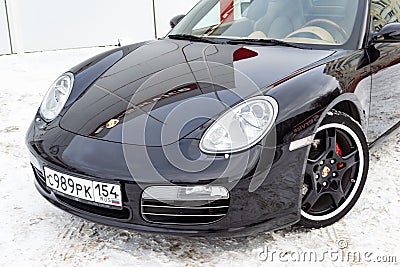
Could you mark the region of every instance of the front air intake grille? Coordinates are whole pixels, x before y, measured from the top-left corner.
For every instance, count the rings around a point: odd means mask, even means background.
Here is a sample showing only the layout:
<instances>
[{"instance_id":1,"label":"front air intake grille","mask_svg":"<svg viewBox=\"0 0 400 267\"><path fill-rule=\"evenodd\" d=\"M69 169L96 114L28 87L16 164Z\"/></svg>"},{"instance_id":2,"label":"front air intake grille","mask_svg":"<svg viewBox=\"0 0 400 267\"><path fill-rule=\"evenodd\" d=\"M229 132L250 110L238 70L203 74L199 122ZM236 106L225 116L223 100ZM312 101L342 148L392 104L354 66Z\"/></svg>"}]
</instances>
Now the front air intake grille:
<instances>
[{"instance_id":1,"label":"front air intake grille","mask_svg":"<svg viewBox=\"0 0 400 267\"><path fill-rule=\"evenodd\" d=\"M141 210L142 216L146 221L151 223L166 224L192 225L201 224L208 224L216 222L222 219L227 214L229 207L229 197L213 200L203 201L194 200L192 201L187 199L183 200L176 199L176 200L161 201L154 198L147 194L143 194L141 202Z\"/></svg>"},{"instance_id":2,"label":"front air intake grille","mask_svg":"<svg viewBox=\"0 0 400 267\"><path fill-rule=\"evenodd\" d=\"M45 190L49 195L50 193L46 185L46 180L44 174L42 172L32 165L33 171L36 179L39 184L43 190Z\"/></svg>"},{"instance_id":3,"label":"front air intake grille","mask_svg":"<svg viewBox=\"0 0 400 267\"><path fill-rule=\"evenodd\" d=\"M62 202L77 209L91 213L111 218L120 219L126 220L130 218L130 211L126 208L121 209L123 210L119 210L108 208L104 208L92 205L87 204L67 198L56 193L56 197Z\"/></svg>"}]
</instances>

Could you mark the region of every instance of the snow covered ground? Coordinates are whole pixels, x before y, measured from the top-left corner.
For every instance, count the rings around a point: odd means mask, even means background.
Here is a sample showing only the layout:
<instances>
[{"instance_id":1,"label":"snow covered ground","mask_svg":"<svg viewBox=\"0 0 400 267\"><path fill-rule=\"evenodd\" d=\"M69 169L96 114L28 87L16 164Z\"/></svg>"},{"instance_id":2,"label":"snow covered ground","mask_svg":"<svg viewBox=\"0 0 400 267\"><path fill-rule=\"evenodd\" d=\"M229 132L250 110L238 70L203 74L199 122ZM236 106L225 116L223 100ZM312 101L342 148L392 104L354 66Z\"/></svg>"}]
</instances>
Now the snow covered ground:
<instances>
[{"instance_id":1,"label":"snow covered ground","mask_svg":"<svg viewBox=\"0 0 400 267\"><path fill-rule=\"evenodd\" d=\"M111 48L91 48L0 57L0 256L0 266L47 266L200 266L251 266L276 264L293 265L293 260L307 262L310 256L312 264L316 255L325 265L332 266L348 265L347 257L357 265L359 256L363 262L388 260L387 256L395 256L400 264L400 254L398 248L400 237L400 134L389 140L371 156L370 172L364 192L355 207L343 220L328 228L309 231L298 229L289 229L242 238L206 239L186 239L144 234L117 229L88 222L58 210L48 203L36 192L24 142L24 136L47 88L59 74L86 58Z\"/></svg>"}]
</instances>

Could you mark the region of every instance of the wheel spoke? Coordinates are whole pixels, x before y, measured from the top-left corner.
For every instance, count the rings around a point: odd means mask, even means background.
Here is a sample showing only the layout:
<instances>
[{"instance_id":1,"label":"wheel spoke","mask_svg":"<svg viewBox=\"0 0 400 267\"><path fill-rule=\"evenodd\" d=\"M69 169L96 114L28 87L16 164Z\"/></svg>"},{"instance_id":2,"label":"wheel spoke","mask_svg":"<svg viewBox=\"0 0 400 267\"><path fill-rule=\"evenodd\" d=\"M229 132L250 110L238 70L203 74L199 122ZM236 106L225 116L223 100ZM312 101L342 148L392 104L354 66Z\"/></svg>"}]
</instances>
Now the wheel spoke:
<instances>
[{"instance_id":1,"label":"wheel spoke","mask_svg":"<svg viewBox=\"0 0 400 267\"><path fill-rule=\"evenodd\" d=\"M308 207L303 211L308 212L313 207L318 200L320 196L316 191L317 190L309 190L308 194L305 197L302 202L303 207L306 206Z\"/></svg>"},{"instance_id":2,"label":"wheel spoke","mask_svg":"<svg viewBox=\"0 0 400 267\"><path fill-rule=\"evenodd\" d=\"M314 165L315 164L307 163L306 170L305 169L305 174L309 175L313 180L315 178Z\"/></svg>"},{"instance_id":3,"label":"wheel spoke","mask_svg":"<svg viewBox=\"0 0 400 267\"><path fill-rule=\"evenodd\" d=\"M336 151L336 147L337 137L336 129L327 129L326 132L326 153L329 153L329 151Z\"/></svg>"},{"instance_id":4,"label":"wheel spoke","mask_svg":"<svg viewBox=\"0 0 400 267\"><path fill-rule=\"evenodd\" d=\"M347 172L350 169L354 167L354 165L358 164L359 163L358 154L358 149L355 149L355 150L346 156L342 157L341 156L341 161L346 164L344 168L340 170L343 174Z\"/></svg>"},{"instance_id":5,"label":"wheel spoke","mask_svg":"<svg viewBox=\"0 0 400 267\"><path fill-rule=\"evenodd\" d=\"M345 188L343 188L345 195L348 195L350 191L351 190L354 183L356 183L356 178L357 168L354 168L354 166L351 170L350 177L350 181L346 186L345 184Z\"/></svg>"},{"instance_id":6,"label":"wheel spoke","mask_svg":"<svg viewBox=\"0 0 400 267\"><path fill-rule=\"evenodd\" d=\"M359 153L358 149L355 149L354 151L350 153L346 156L342 157L346 164L349 165L353 166L355 164L359 162L358 158L357 160L358 151Z\"/></svg>"},{"instance_id":7,"label":"wheel spoke","mask_svg":"<svg viewBox=\"0 0 400 267\"><path fill-rule=\"evenodd\" d=\"M314 165L318 163L323 159L324 159L326 155L325 151L324 153L320 153L322 154L320 155L315 159L308 159L308 164L310 164Z\"/></svg>"},{"instance_id":8,"label":"wheel spoke","mask_svg":"<svg viewBox=\"0 0 400 267\"><path fill-rule=\"evenodd\" d=\"M347 185L342 185L342 189L346 197L347 196L348 196L352 188L354 183L350 181Z\"/></svg>"},{"instance_id":9,"label":"wheel spoke","mask_svg":"<svg viewBox=\"0 0 400 267\"><path fill-rule=\"evenodd\" d=\"M351 169L350 178L355 180L356 178L357 170L358 169L354 167Z\"/></svg>"},{"instance_id":10,"label":"wheel spoke","mask_svg":"<svg viewBox=\"0 0 400 267\"><path fill-rule=\"evenodd\" d=\"M310 175L310 180L311 184L309 185L310 187L307 194L304 198L302 203L304 204L308 204L308 209L311 209L319 199L320 195L318 191L318 183L315 177L315 173L314 173L312 165L308 164L307 163L306 173Z\"/></svg>"},{"instance_id":11,"label":"wheel spoke","mask_svg":"<svg viewBox=\"0 0 400 267\"><path fill-rule=\"evenodd\" d=\"M341 184L339 184L338 187L338 189L334 191L330 191L329 193L331 196L333 200L333 204L334 204L336 209L337 208L340 206L341 201L346 199L346 197Z\"/></svg>"}]
</instances>

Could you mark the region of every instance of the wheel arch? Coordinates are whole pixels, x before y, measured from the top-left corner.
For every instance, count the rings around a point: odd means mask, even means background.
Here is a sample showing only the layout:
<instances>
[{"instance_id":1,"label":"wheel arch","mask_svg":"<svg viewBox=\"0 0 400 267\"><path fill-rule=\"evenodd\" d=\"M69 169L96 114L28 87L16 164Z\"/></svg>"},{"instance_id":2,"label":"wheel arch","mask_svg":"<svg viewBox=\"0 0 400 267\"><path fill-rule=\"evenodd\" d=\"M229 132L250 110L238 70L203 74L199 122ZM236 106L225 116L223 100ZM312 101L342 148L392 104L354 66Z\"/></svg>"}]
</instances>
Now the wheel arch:
<instances>
[{"instance_id":1,"label":"wheel arch","mask_svg":"<svg viewBox=\"0 0 400 267\"><path fill-rule=\"evenodd\" d=\"M335 110L345 113L351 117L360 124L366 136L367 126L368 128L367 112L366 107L363 107L360 101L356 95L352 93L344 93L331 102L324 110L320 117L318 122L314 130L314 135L321 124L330 111Z\"/></svg>"},{"instance_id":2,"label":"wheel arch","mask_svg":"<svg viewBox=\"0 0 400 267\"><path fill-rule=\"evenodd\" d=\"M345 113L351 117L358 122L361 123L361 116L357 107L354 103L348 100L345 100L335 105L333 108L335 110Z\"/></svg>"}]
</instances>

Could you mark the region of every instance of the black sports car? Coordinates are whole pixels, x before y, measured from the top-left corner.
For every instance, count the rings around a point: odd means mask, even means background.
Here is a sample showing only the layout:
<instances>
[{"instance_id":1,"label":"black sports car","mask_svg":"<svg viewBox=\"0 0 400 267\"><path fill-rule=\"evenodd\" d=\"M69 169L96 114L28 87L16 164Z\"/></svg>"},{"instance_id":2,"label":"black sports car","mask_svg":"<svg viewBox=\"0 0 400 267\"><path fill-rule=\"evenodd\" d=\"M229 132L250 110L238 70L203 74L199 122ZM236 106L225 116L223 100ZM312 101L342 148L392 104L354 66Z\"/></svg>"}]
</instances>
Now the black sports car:
<instances>
[{"instance_id":1,"label":"black sports car","mask_svg":"<svg viewBox=\"0 0 400 267\"><path fill-rule=\"evenodd\" d=\"M47 92L26 137L38 191L51 203L70 213L99 223L141 231L183 235L239 235L276 229L296 224L312 228L324 227L341 219L354 205L361 193L367 177L370 149L400 128L400 111L397 107L400 90L398 79L400 70L400 0L202 0L185 16L177 16L171 20L172 31L164 38L117 48L90 59L61 75Z\"/></svg>"}]
</instances>

